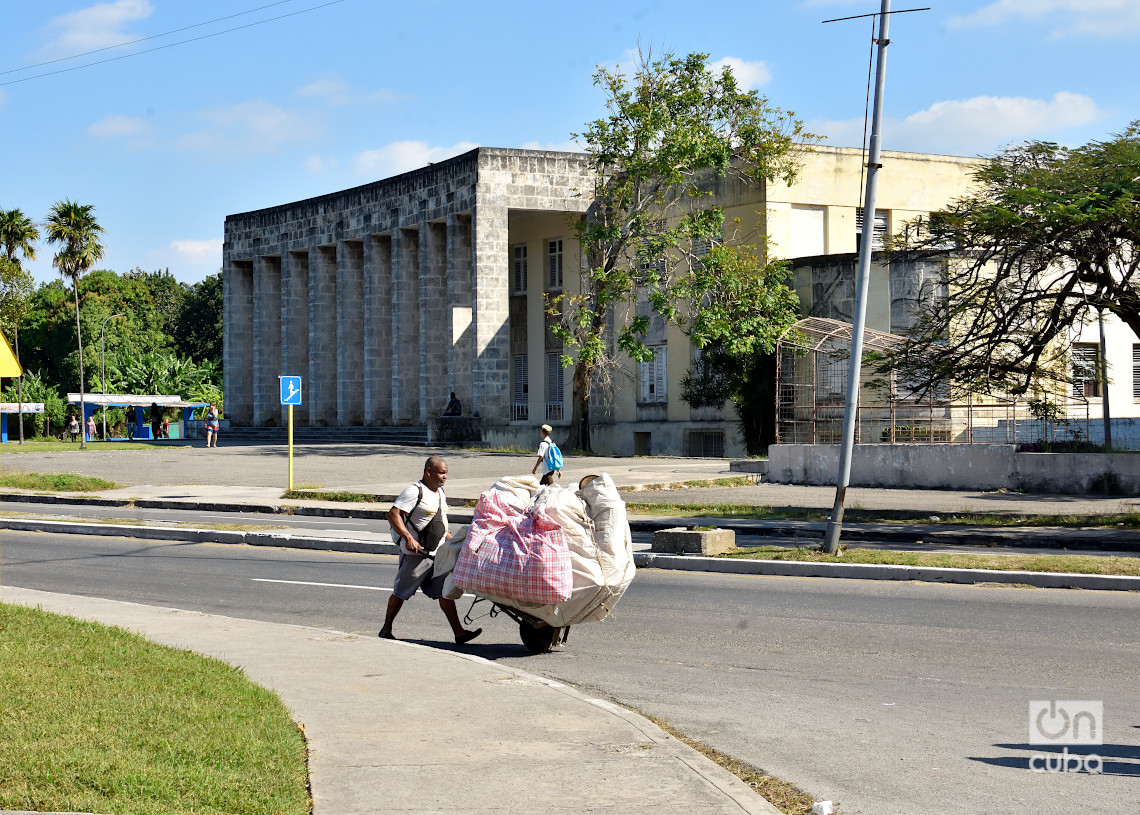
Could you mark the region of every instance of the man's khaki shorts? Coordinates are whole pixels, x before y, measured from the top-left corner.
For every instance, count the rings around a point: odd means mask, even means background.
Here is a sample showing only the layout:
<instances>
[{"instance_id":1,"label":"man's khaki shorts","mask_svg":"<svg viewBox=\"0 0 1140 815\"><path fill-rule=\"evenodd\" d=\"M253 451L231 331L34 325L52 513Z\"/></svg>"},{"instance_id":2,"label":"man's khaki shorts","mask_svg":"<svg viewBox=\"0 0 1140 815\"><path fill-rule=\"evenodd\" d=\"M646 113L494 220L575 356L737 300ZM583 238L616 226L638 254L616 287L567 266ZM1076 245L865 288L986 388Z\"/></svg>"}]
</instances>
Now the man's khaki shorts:
<instances>
[{"instance_id":1,"label":"man's khaki shorts","mask_svg":"<svg viewBox=\"0 0 1140 815\"><path fill-rule=\"evenodd\" d=\"M419 590L432 599L440 599L443 595L443 588L446 575L433 577L434 560L432 557L401 553L399 557L399 564L393 590L394 595L402 600L408 601Z\"/></svg>"}]
</instances>

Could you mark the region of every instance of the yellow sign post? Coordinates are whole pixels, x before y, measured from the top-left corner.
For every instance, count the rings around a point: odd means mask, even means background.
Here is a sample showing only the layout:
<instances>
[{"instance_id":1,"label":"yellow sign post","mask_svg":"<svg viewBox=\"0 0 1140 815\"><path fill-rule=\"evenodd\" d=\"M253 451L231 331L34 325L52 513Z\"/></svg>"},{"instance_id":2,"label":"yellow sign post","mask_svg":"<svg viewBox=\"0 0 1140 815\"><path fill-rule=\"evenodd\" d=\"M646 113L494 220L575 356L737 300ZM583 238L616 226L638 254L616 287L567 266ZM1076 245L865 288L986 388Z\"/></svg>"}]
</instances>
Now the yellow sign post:
<instances>
[{"instance_id":1,"label":"yellow sign post","mask_svg":"<svg viewBox=\"0 0 1140 815\"><path fill-rule=\"evenodd\" d=\"M279 377L281 389L281 404L288 407L288 429L287 433L288 455L288 489L292 491L294 483L293 450L293 406L302 404L302 378L298 376L287 376L283 375Z\"/></svg>"}]
</instances>

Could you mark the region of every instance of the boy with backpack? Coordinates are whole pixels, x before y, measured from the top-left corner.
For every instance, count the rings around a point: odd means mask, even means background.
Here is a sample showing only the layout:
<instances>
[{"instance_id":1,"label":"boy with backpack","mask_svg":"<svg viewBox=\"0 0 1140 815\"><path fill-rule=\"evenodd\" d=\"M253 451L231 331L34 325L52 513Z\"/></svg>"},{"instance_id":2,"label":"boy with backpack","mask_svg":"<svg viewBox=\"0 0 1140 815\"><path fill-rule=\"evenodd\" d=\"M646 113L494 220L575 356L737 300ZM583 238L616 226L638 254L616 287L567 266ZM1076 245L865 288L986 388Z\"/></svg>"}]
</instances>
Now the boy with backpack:
<instances>
[{"instance_id":1,"label":"boy with backpack","mask_svg":"<svg viewBox=\"0 0 1140 815\"><path fill-rule=\"evenodd\" d=\"M553 429L550 425L545 424L541 426L542 439L537 452L537 460L532 470L532 474L535 474L541 465L542 473L539 484L548 485L553 484L555 473L560 480L564 461L560 450L555 442L549 437Z\"/></svg>"}]
</instances>

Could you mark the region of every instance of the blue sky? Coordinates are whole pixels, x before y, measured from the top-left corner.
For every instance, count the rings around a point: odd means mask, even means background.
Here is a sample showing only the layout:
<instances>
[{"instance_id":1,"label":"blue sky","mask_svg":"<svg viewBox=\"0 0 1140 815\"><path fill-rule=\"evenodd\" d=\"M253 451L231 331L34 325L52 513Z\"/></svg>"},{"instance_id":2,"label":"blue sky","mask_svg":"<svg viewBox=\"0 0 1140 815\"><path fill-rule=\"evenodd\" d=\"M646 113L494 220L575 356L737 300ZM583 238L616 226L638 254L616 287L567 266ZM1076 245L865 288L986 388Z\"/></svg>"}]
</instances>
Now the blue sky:
<instances>
[{"instance_id":1,"label":"blue sky","mask_svg":"<svg viewBox=\"0 0 1140 815\"><path fill-rule=\"evenodd\" d=\"M7 3L0 71L0 208L18 207L38 221L62 197L93 205L105 231L105 269L166 269L190 283L220 269L224 216L355 186L454 155L478 145L572 149L571 134L604 111L591 77L596 65L628 65L636 47L707 52L781 107L793 110L833 145L858 146L862 136L870 36L869 20L821 24L825 19L878 11L880 0L751 0L747 2L474 2L358 0L197 0L117 0L98 2ZM893 0L895 10L932 4L933 11L896 15L891 23L883 143L886 149L978 155L1028 138L1074 145L1110 135L1139 117L1140 0ZM43 246L31 269L39 280L52 279L51 248ZM144 54L140 52L286 14L292 16ZM154 38L80 58L29 66L143 38ZM133 53L131 57L68 72L30 77Z\"/></svg>"}]
</instances>

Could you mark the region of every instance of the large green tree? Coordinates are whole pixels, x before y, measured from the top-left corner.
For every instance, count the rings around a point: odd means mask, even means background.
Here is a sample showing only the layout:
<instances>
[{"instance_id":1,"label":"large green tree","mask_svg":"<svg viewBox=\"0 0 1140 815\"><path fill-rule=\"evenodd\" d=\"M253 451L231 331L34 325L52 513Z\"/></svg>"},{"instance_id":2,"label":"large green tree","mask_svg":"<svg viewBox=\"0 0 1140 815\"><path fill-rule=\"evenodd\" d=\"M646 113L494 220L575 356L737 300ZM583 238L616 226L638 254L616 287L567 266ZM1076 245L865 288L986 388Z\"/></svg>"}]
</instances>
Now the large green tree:
<instances>
[{"instance_id":1,"label":"large green tree","mask_svg":"<svg viewBox=\"0 0 1140 815\"><path fill-rule=\"evenodd\" d=\"M801 165L797 147L812 138L793 114L774 107L755 91L742 90L729 68L715 73L707 63L707 54L694 53L682 58L666 53L659 58L643 54L632 78L618 71L600 67L593 78L606 96L607 115L591 122L577 137L585 146L595 177L590 210L574 227L585 258L579 289L555 299L548 308L560 317L555 333L565 345L564 363L574 365L572 445L591 450L589 407L597 372L605 370L619 350L641 362L654 356L644 342L650 319L643 315L615 321L627 307L633 312L639 290L666 320L677 321L682 305L674 283L692 267L693 247L721 238L725 213L708 201L713 185L728 176L750 183L779 179L792 184Z\"/></svg>"},{"instance_id":2,"label":"large green tree","mask_svg":"<svg viewBox=\"0 0 1140 815\"><path fill-rule=\"evenodd\" d=\"M693 268L693 272L678 282L677 291L690 305L690 315L683 326L701 353L682 382L682 397L693 407L719 407L727 401L735 404L748 454L760 454L775 438L775 350L778 339L798 317L799 298L787 282L793 271L788 262L767 259L765 239L759 239L755 244L735 245L716 244Z\"/></svg>"},{"instance_id":3,"label":"large green tree","mask_svg":"<svg viewBox=\"0 0 1140 815\"><path fill-rule=\"evenodd\" d=\"M915 324L904 347L887 360L887 366L903 371L910 386L920 392L947 382L956 390L1019 395L1039 389L1058 390L1073 378L1067 354L1070 341L1102 311L1114 314L1140 336L1140 120L1109 139L1070 149L1038 140L1012 147L981 162L974 174L975 191L926 218L916 219L892 244L901 257L945 257L944 272L918 304Z\"/></svg>"},{"instance_id":4,"label":"large green tree","mask_svg":"<svg viewBox=\"0 0 1140 815\"><path fill-rule=\"evenodd\" d=\"M182 354L190 357L199 363L211 362L221 365L222 357L223 295L222 275L218 273L207 277L202 281L191 286L182 300L174 334L177 349Z\"/></svg>"},{"instance_id":5,"label":"large green tree","mask_svg":"<svg viewBox=\"0 0 1140 815\"><path fill-rule=\"evenodd\" d=\"M82 205L66 199L54 204L45 222L48 243L59 246L52 263L64 277L72 282L77 333L80 405L80 421L85 416L83 348L79 301L79 279L103 256L104 248L99 239L104 230L95 217L93 205ZM81 448L86 448L86 433L80 433Z\"/></svg>"},{"instance_id":6,"label":"large green tree","mask_svg":"<svg viewBox=\"0 0 1140 815\"><path fill-rule=\"evenodd\" d=\"M8 210L0 209L0 243L3 247L6 262L0 275L1 290L0 295L0 317L11 334L16 358L20 360L19 330L30 308L30 295L34 287L31 276L22 266L21 259L35 260L36 254L35 245L40 237L39 227L18 208ZM20 444L24 443L23 402L23 376L17 379L19 439Z\"/></svg>"}]
</instances>

